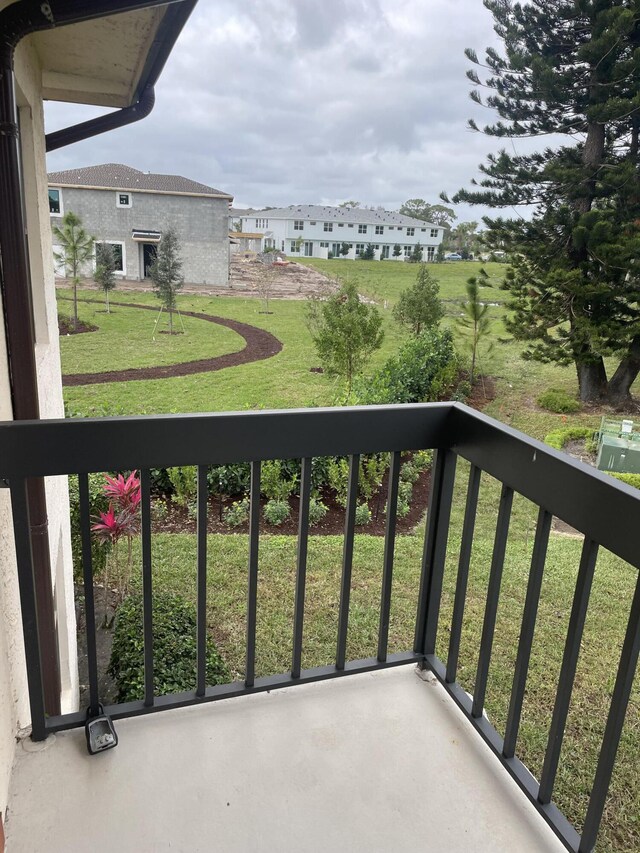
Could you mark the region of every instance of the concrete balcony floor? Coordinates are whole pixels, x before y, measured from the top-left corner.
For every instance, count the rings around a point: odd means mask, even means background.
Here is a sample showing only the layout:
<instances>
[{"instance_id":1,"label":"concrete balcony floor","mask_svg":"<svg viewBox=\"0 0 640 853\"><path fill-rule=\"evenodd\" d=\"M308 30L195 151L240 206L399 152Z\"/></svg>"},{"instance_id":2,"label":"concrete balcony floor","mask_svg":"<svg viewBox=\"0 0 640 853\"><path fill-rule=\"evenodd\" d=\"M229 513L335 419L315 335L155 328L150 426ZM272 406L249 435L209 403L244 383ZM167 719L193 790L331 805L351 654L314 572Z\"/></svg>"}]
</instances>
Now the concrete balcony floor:
<instances>
[{"instance_id":1,"label":"concrete balcony floor","mask_svg":"<svg viewBox=\"0 0 640 853\"><path fill-rule=\"evenodd\" d=\"M87 755L83 730L61 733L35 753L19 746L7 819L7 853L112 853L223 851L350 851L492 851L561 851L565 849L439 686L420 679L412 665L116 722L120 746L95 757Z\"/></svg>"}]
</instances>

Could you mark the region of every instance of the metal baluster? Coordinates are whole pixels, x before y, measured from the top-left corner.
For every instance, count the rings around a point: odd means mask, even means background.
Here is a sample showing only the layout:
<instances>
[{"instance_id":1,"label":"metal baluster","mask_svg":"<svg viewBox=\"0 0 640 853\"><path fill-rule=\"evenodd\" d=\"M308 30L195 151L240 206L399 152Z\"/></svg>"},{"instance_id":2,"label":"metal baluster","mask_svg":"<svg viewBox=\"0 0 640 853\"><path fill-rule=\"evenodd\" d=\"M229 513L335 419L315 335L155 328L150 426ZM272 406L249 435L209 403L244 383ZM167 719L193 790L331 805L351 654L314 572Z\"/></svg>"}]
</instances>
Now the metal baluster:
<instances>
[{"instance_id":1,"label":"metal baluster","mask_svg":"<svg viewBox=\"0 0 640 853\"><path fill-rule=\"evenodd\" d=\"M148 469L142 469L140 473L141 491L141 528L142 562L143 616L144 656L144 706L152 706L154 702L154 667L153 644L153 608L151 546L150 474Z\"/></svg>"},{"instance_id":2,"label":"metal baluster","mask_svg":"<svg viewBox=\"0 0 640 853\"><path fill-rule=\"evenodd\" d=\"M551 801L570 703L590 594L598 552L598 545L586 537L583 544L582 552L559 679L549 737L541 777L538 795L539 803L546 804Z\"/></svg>"},{"instance_id":3,"label":"metal baluster","mask_svg":"<svg viewBox=\"0 0 640 853\"><path fill-rule=\"evenodd\" d=\"M534 633L552 518L551 514L541 507L539 511L521 627L519 642L503 747L503 755L507 758L513 757L515 753Z\"/></svg>"},{"instance_id":4,"label":"metal baluster","mask_svg":"<svg viewBox=\"0 0 640 853\"><path fill-rule=\"evenodd\" d=\"M469 475L469 479L458 566L454 604L445 679L449 683L454 683L456 680L467 587L477 508L481 475L481 469L471 464Z\"/></svg>"},{"instance_id":5,"label":"metal baluster","mask_svg":"<svg viewBox=\"0 0 640 853\"><path fill-rule=\"evenodd\" d=\"M423 556L414 645L414 652L427 655L434 654L442 590L453 491L457 458L454 452L448 449L440 449L436 453L432 471L432 478Z\"/></svg>"},{"instance_id":6,"label":"metal baluster","mask_svg":"<svg viewBox=\"0 0 640 853\"><path fill-rule=\"evenodd\" d=\"M590 853L595 845L613 770L618 747L624 724L626 712L634 680L640 648L640 575L639 575L632 604L613 693L597 767L581 838L580 853Z\"/></svg>"},{"instance_id":7,"label":"metal baluster","mask_svg":"<svg viewBox=\"0 0 640 853\"><path fill-rule=\"evenodd\" d=\"M85 620L89 685L89 710L92 717L99 714L99 695L96 628L92 559L90 506L88 476L85 472L78 475L80 517L85 613Z\"/></svg>"},{"instance_id":8,"label":"metal baluster","mask_svg":"<svg viewBox=\"0 0 640 853\"><path fill-rule=\"evenodd\" d=\"M345 666L351 584L355 526L355 516L358 493L358 482L360 457L358 453L349 457L348 487L343 552L343 560L339 614L339 621L336 660L336 668L341 671Z\"/></svg>"},{"instance_id":9,"label":"metal baluster","mask_svg":"<svg viewBox=\"0 0 640 853\"><path fill-rule=\"evenodd\" d=\"M398 450L391 454L391 461L389 475L386 524L380 614L377 658L381 663L387 660L387 654L393 570L395 539L397 520L397 509L401 460L401 454Z\"/></svg>"},{"instance_id":10,"label":"metal baluster","mask_svg":"<svg viewBox=\"0 0 640 853\"><path fill-rule=\"evenodd\" d=\"M474 693L471 713L473 717L481 717L483 713L486 691L499 598L513 497L513 490L503 484L501 495L486 602Z\"/></svg>"},{"instance_id":11,"label":"metal baluster","mask_svg":"<svg viewBox=\"0 0 640 853\"><path fill-rule=\"evenodd\" d=\"M207 527L208 495L207 466L198 464L197 473L197 679L196 692L198 696L204 696L206 687L206 678L207 598Z\"/></svg>"},{"instance_id":12,"label":"metal baluster","mask_svg":"<svg viewBox=\"0 0 640 853\"><path fill-rule=\"evenodd\" d=\"M291 674L293 678L300 678L303 632L307 559L309 524L309 510L311 490L311 458L303 458L301 466L300 493L297 562L297 572L294 619L293 649Z\"/></svg>"},{"instance_id":13,"label":"metal baluster","mask_svg":"<svg viewBox=\"0 0 640 853\"><path fill-rule=\"evenodd\" d=\"M247 611L246 665L245 670L245 683L246 687L253 687L255 680L255 654L257 603L259 528L260 520L260 488L261 466L260 461L253 461L251 466L250 506L249 519L249 553L248 576Z\"/></svg>"}]
</instances>

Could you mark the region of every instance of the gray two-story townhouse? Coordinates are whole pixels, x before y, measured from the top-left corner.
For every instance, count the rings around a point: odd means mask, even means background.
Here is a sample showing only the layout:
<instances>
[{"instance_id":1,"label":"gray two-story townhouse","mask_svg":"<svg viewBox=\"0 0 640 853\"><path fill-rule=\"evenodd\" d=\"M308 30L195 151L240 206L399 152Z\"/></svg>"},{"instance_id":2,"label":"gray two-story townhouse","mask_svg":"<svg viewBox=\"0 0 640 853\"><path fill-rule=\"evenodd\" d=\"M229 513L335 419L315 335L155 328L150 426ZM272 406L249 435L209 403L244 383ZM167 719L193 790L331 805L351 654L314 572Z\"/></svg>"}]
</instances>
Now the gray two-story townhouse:
<instances>
[{"instance_id":1,"label":"gray two-story townhouse","mask_svg":"<svg viewBox=\"0 0 640 853\"><path fill-rule=\"evenodd\" d=\"M334 257L358 258L364 253L367 246L372 244L376 260L404 260L410 257L416 246L420 244L423 261L434 261L445 232L442 226L383 209L347 208L316 205L293 205L285 208L244 211L238 209L233 219L241 224L241 232L254 232L262 234L264 248L272 247L290 254L321 258Z\"/></svg>"},{"instance_id":2,"label":"gray two-story townhouse","mask_svg":"<svg viewBox=\"0 0 640 853\"><path fill-rule=\"evenodd\" d=\"M230 252L228 227L229 207L233 197L225 192L180 176L143 172L123 164L105 164L48 174L51 224L59 224L65 212L72 211L80 217L85 228L98 241L113 244L117 273L127 279L137 281L147 278L163 231L171 226L177 233L181 244L184 281L192 285L227 286L229 279L229 256ZM58 268L56 272L64 276L64 270Z\"/></svg>"}]
</instances>

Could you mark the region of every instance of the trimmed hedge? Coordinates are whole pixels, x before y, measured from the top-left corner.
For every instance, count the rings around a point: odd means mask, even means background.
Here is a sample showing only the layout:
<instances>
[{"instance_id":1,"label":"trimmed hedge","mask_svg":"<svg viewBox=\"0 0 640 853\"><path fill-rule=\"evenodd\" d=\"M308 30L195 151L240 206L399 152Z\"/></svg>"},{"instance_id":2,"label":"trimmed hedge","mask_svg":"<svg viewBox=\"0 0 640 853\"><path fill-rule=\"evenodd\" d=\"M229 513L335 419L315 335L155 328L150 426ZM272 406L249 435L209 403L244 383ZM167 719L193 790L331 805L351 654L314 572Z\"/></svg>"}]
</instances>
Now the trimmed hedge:
<instances>
[{"instance_id":1,"label":"trimmed hedge","mask_svg":"<svg viewBox=\"0 0 640 853\"><path fill-rule=\"evenodd\" d=\"M574 413L580 410L581 406L578 400L577 400L565 391L561 389L552 389L545 390L538 398L537 402L539 406L549 411L556 413Z\"/></svg>"},{"instance_id":2,"label":"trimmed hedge","mask_svg":"<svg viewBox=\"0 0 640 853\"><path fill-rule=\"evenodd\" d=\"M156 592L153 597L153 630L154 682L156 695L167 695L196 689L197 642L196 637L197 621L195 607L180 596L170 593ZM108 672L115 679L118 690L118 703L142 699L144 695L143 594L135 594L126 598L118 610L114 631L112 652ZM207 653L206 680L208 686L229 682L230 673L211 637L207 634Z\"/></svg>"}]
</instances>

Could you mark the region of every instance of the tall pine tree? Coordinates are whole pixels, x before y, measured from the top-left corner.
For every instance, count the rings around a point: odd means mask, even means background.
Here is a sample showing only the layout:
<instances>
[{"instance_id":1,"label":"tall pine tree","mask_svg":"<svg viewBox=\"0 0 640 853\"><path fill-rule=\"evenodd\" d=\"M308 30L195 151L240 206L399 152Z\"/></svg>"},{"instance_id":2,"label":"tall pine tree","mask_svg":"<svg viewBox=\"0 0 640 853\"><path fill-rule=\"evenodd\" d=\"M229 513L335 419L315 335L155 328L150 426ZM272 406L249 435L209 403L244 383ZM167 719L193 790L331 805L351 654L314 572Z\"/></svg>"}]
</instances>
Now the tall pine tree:
<instances>
[{"instance_id":1,"label":"tall pine tree","mask_svg":"<svg viewBox=\"0 0 640 853\"><path fill-rule=\"evenodd\" d=\"M631 386L640 371L640 190L639 155L640 109L640 0L536 0L519 4L508 0L484 0L505 48L501 53L489 47L483 64L472 49L465 52L478 69L469 70L473 100L496 110L501 120L481 130L492 137L515 139L537 136L547 144L534 154L517 154L517 142L489 157L473 190L460 190L452 200L507 209L514 205L532 205L534 215L529 219L485 218L487 243L505 248L512 262L503 286L511 293L508 328L515 338L526 343L525 356L541 361L575 365L581 400L628 403ZM604 358L616 359L611 375L607 375ZM489 91L485 99L480 93L481 87Z\"/></svg>"}]
</instances>

